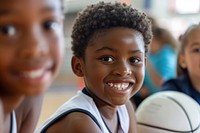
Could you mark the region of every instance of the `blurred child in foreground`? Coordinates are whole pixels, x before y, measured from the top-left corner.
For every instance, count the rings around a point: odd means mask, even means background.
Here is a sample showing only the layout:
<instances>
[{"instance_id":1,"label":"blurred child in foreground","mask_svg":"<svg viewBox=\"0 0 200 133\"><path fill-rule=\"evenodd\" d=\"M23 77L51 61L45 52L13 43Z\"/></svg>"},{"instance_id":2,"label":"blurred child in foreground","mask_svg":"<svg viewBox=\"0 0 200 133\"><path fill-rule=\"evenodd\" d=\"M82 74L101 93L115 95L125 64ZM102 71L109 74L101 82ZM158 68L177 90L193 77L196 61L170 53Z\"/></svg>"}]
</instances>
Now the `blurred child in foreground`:
<instances>
[{"instance_id":1,"label":"blurred child in foreground","mask_svg":"<svg viewBox=\"0 0 200 133\"><path fill-rule=\"evenodd\" d=\"M3 111L3 116L0 117L1 125L4 128L2 132L7 133L33 133L39 117L42 101L42 95L47 88L48 88L58 72L63 60L64 52L63 20L63 15L61 7L61 0L0 0L0 71L0 101L2 101L2 108L0 105L0 110Z\"/></svg>"}]
</instances>

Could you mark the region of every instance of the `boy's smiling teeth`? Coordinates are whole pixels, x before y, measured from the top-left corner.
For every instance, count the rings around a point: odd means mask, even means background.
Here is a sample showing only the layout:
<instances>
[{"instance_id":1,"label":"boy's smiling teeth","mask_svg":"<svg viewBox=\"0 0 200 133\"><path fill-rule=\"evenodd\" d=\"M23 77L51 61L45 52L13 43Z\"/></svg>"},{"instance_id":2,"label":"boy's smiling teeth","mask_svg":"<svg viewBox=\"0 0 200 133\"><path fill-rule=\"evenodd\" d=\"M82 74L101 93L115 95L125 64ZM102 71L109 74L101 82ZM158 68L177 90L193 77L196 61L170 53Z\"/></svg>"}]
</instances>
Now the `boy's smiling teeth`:
<instances>
[{"instance_id":1,"label":"boy's smiling teeth","mask_svg":"<svg viewBox=\"0 0 200 133\"><path fill-rule=\"evenodd\" d=\"M41 77L44 73L44 69L37 69L39 70L35 70L23 72L22 71L22 75L27 78L37 78Z\"/></svg>"},{"instance_id":2,"label":"boy's smiling teeth","mask_svg":"<svg viewBox=\"0 0 200 133\"><path fill-rule=\"evenodd\" d=\"M120 90L125 90L129 85L129 83L108 83L109 86L115 89Z\"/></svg>"}]
</instances>

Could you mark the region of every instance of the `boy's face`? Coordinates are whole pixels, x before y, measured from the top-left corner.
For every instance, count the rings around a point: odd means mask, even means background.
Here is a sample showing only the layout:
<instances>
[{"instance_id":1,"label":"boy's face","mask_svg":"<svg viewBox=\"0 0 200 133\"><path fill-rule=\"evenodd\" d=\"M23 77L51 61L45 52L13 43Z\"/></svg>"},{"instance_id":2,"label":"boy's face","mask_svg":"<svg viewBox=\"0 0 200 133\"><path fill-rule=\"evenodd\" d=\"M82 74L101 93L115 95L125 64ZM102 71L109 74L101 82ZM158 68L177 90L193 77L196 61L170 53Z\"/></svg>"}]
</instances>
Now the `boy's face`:
<instances>
[{"instance_id":1,"label":"boy's face","mask_svg":"<svg viewBox=\"0 0 200 133\"><path fill-rule=\"evenodd\" d=\"M62 23L63 19L61 8L61 4L59 0L0 0L0 66L0 93L5 94L7 93L11 95L14 94L37 95L44 91L50 84L58 71L62 61L64 52L64 44L63 33L62 29L63 25Z\"/></svg>"},{"instance_id":2,"label":"boy's face","mask_svg":"<svg viewBox=\"0 0 200 133\"><path fill-rule=\"evenodd\" d=\"M85 57L81 67L82 69L83 75L86 85L90 92L95 95L101 100L112 106L124 104L126 102L141 88L143 81L144 77L145 63L146 58L145 57L144 43L142 35L138 32L127 28L111 28L104 33L97 37L94 37L91 42L92 44L87 47L85 53Z\"/></svg>"}]
</instances>

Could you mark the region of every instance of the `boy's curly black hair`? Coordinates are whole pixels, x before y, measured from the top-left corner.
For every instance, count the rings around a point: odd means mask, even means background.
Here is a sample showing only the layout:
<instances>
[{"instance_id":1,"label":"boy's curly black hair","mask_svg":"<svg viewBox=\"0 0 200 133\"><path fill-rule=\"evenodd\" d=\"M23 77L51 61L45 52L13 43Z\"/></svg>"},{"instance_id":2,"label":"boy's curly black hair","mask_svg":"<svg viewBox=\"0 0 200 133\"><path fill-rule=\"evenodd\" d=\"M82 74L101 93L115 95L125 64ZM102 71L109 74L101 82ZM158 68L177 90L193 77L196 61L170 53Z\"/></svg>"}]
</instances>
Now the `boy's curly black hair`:
<instances>
[{"instance_id":1,"label":"boy's curly black hair","mask_svg":"<svg viewBox=\"0 0 200 133\"><path fill-rule=\"evenodd\" d=\"M90 40L92 35L97 31L98 31L115 27L125 27L133 29L139 31L143 36L143 37L145 44L145 54L148 50L148 46L150 43L152 38L151 23L146 14L140 12L136 9L134 9L126 4L117 2L113 3L109 2L110 3L100 2L89 6L88 5L86 9L79 13L74 24L71 37L72 37L72 50L74 55L78 57L84 57L85 53L85 50Z\"/></svg>"}]
</instances>

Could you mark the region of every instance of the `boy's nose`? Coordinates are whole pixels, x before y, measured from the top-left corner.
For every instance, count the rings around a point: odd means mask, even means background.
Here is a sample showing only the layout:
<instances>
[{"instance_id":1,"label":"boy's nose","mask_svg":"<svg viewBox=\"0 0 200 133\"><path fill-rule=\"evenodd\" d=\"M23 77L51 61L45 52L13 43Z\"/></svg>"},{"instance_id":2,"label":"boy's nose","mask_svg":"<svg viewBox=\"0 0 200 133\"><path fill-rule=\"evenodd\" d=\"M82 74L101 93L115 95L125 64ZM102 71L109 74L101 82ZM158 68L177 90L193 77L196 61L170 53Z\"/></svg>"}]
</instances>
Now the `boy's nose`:
<instances>
[{"instance_id":1,"label":"boy's nose","mask_svg":"<svg viewBox=\"0 0 200 133\"><path fill-rule=\"evenodd\" d=\"M113 72L114 74L120 76L124 77L125 76L133 74L132 73L131 67L130 66L127 62L123 61L124 62L119 63L115 68Z\"/></svg>"},{"instance_id":2,"label":"boy's nose","mask_svg":"<svg viewBox=\"0 0 200 133\"><path fill-rule=\"evenodd\" d=\"M24 33L21 40L24 40L21 43L19 50L20 56L26 58L40 57L46 54L47 53L49 48L48 47L47 43L45 39L45 36L41 33L44 31L41 31L39 27L34 27L34 28L27 30L28 31Z\"/></svg>"}]
</instances>

